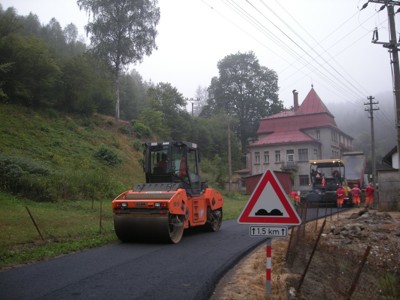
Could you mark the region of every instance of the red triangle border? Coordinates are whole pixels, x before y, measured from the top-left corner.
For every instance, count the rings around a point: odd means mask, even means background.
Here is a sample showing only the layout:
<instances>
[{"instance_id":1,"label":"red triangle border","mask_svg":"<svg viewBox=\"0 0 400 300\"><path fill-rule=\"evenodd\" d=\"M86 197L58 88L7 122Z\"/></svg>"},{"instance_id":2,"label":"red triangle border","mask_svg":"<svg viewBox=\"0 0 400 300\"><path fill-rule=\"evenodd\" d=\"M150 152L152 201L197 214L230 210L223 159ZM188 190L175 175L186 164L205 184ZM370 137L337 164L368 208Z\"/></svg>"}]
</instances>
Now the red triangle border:
<instances>
[{"instance_id":1,"label":"red triangle border","mask_svg":"<svg viewBox=\"0 0 400 300\"><path fill-rule=\"evenodd\" d=\"M293 208L291 204L287 198L280 185L271 170L267 170L262 177L259 182L256 188L252 194L249 200L238 219L238 223L264 224L277 225L297 225L301 224L301 220ZM281 202L287 213L289 217L263 216L250 216L250 213L257 202L261 194L265 188L269 181L277 196Z\"/></svg>"}]
</instances>

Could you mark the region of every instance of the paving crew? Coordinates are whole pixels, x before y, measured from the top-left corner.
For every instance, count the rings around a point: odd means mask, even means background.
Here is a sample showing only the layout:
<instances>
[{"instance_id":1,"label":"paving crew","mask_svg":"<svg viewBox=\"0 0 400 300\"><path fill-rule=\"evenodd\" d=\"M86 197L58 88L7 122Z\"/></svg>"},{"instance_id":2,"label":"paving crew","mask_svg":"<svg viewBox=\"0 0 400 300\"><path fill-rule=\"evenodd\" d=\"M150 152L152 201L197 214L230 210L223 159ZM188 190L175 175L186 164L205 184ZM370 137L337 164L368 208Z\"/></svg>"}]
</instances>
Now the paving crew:
<instances>
[{"instance_id":1,"label":"paving crew","mask_svg":"<svg viewBox=\"0 0 400 300\"><path fill-rule=\"evenodd\" d=\"M375 189L372 183L369 183L369 184L366 189L366 198L365 200L366 204L366 208L372 207L373 202L374 198L374 191Z\"/></svg>"},{"instance_id":2,"label":"paving crew","mask_svg":"<svg viewBox=\"0 0 400 300\"><path fill-rule=\"evenodd\" d=\"M359 207L360 207L360 203L361 191L357 184L355 184L353 188L351 190L353 205Z\"/></svg>"},{"instance_id":3,"label":"paving crew","mask_svg":"<svg viewBox=\"0 0 400 300\"><path fill-rule=\"evenodd\" d=\"M341 186L336 190L337 200L337 207L340 208L344 205L343 204L345 196L345 191L343 187Z\"/></svg>"}]
</instances>

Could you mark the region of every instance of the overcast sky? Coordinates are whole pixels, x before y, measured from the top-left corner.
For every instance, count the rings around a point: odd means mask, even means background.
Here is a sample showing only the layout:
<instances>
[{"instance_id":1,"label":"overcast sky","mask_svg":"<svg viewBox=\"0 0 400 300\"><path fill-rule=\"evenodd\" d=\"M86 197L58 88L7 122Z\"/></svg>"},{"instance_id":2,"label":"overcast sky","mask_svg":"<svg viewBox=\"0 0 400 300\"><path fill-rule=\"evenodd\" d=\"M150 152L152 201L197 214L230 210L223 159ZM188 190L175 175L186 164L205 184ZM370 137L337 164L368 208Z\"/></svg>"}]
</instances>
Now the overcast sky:
<instances>
[{"instance_id":1,"label":"overcast sky","mask_svg":"<svg viewBox=\"0 0 400 300\"><path fill-rule=\"evenodd\" d=\"M279 95L287 108L293 104L292 90L297 89L301 103L313 84L315 90L325 103L336 102L359 103L362 110L367 97L392 90L392 81L389 55L387 50L380 45L370 43L375 26L379 31L380 41L388 41L387 9L378 12L379 5L370 3L366 9L359 11L366 0L266 0L262 1L228 0L160 0L161 17L156 42L159 50L154 50L152 55L144 58L143 62L133 66L146 81L170 83L187 98L194 98L197 87L208 87L212 78L218 75L217 63L227 55L253 51L261 65L276 71L279 79ZM56 18L63 27L72 22L78 27L80 35L85 36L84 27L88 20L85 12L80 11L75 0L0 0L4 10L12 5L20 15L26 15L32 12L38 16L42 24L47 24L52 17ZM396 22L400 22L396 15Z\"/></svg>"}]
</instances>

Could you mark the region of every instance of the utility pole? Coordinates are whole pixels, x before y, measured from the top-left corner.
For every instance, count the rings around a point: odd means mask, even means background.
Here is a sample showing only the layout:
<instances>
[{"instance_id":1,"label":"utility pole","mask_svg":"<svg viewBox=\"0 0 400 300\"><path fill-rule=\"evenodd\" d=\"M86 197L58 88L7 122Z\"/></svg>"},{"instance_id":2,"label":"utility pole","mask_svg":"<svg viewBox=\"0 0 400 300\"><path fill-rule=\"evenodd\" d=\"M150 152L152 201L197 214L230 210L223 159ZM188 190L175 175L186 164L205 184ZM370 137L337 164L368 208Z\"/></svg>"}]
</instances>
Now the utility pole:
<instances>
[{"instance_id":1,"label":"utility pole","mask_svg":"<svg viewBox=\"0 0 400 300\"><path fill-rule=\"evenodd\" d=\"M229 192L231 191L232 179L232 167L231 150L231 143L230 122L230 118L228 114L228 117L228 153L228 167L229 185Z\"/></svg>"},{"instance_id":2,"label":"utility pole","mask_svg":"<svg viewBox=\"0 0 400 300\"><path fill-rule=\"evenodd\" d=\"M374 112L375 110L379 110L379 108L373 106L379 104L379 102L372 102L375 98L371 96L367 97L369 101L369 103L365 103L363 104L369 106L369 108L365 108L365 111L369 112L369 115L371 127L371 147L372 167L372 181L375 186L376 183L376 164L375 147L374 126Z\"/></svg>"},{"instance_id":3,"label":"utility pole","mask_svg":"<svg viewBox=\"0 0 400 300\"><path fill-rule=\"evenodd\" d=\"M388 16L389 24L390 42L388 43L378 42L378 33L377 29L375 29L372 40L373 43L380 44L384 47L390 49L388 50L391 55L392 72L393 82L393 88L395 103L396 124L397 134L397 152L400 158L400 76L398 48L400 44L397 42L395 22L395 17L394 6L400 6L400 1L396 0L368 0L368 1L362 8L362 9L366 8L369 2L375 3L382 4L380 10L383 10L386 6ZM400 179L400 163L399 161L398 172L398 176ZM400 11L398 9L396 13ZM400 193L397 195L400 196Z\"/></svg>"}]
</instances>

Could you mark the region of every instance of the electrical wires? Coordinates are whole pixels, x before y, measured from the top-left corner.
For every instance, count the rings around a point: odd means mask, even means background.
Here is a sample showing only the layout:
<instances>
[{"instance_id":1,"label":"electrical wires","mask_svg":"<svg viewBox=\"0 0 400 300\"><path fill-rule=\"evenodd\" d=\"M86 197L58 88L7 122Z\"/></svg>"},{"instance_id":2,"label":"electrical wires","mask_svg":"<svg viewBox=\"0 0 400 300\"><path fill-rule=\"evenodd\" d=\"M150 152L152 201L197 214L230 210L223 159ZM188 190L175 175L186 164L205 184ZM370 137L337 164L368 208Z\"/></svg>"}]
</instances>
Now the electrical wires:
<instances>
[{"instance_id":1,"label":"electrical wires","mask_svg":"<svg viewBox=\"0 0 400 300\"><path fill-rule=\"evenodd\" d=\"M213 10L219 15L246 34L251 38L255 38L260 44L274 55L282 59L281 70L277 70L281 83L288 87L294 88L297 82L302 81L306 78L334 94L340 101L359 105L362 109L362 102L367 96L372 94L371 87L363 85L352 73L348 65L343 66L340 62L343 55L348 52L353 51L356 44L373 33L373 27L368 31L365 24L370 23L374 20L378 20L374 27L382 27L387 21L387 17L380 14L380 9L372 10L359 11L355 3L354 11L346 18L347 14L345 10L340 19L345 20L338 24L332 24L332 30L321 38L317 38L297 19L300 13L292 14L294 2L286 2L279 0L273 2L260 0L256 1L226 0L215 1L207 0L202 0L203 4L213 3ZM302 1L303 10L307 10L309 18L317 18L319 10L312 5L321 5L321 1ZM355 54L353 63L359 61L359 67L365 69L372 57L359 58ZM343 1L334 1L334 5L340 6ZM382 119L391 120L386 115L382 114ZM313 29L319 30L317 20ZM365 47L373 47L373 45L365 43ZM371 77L374 74L371 69Z\"/></svg>"}]
</instances>

